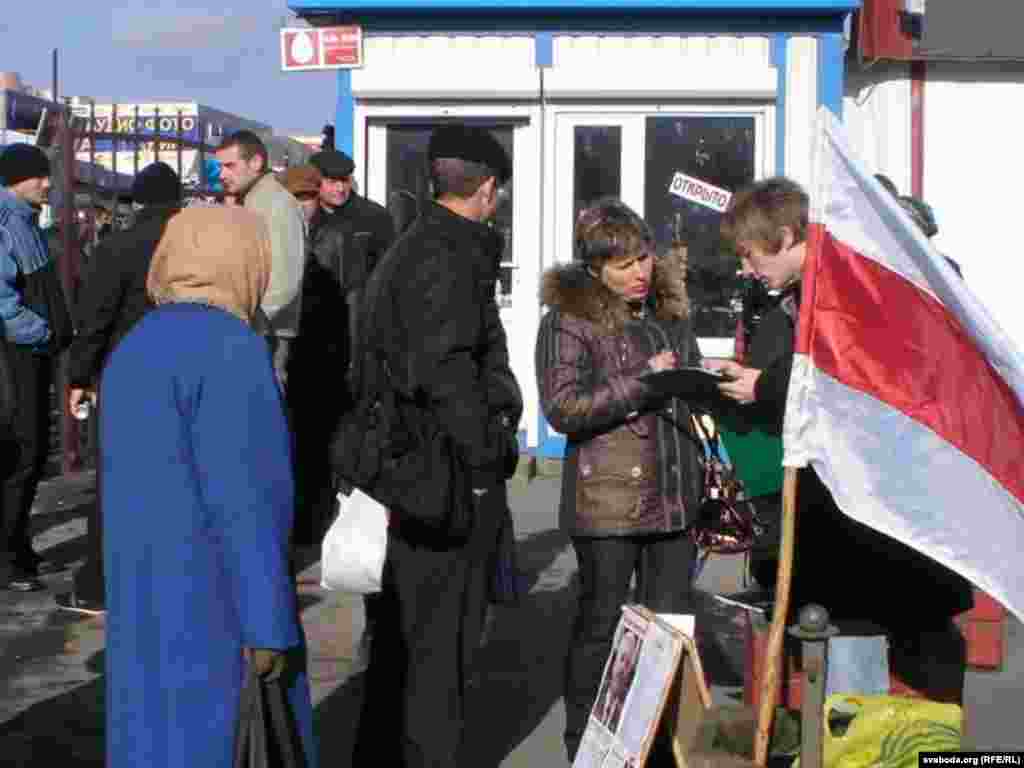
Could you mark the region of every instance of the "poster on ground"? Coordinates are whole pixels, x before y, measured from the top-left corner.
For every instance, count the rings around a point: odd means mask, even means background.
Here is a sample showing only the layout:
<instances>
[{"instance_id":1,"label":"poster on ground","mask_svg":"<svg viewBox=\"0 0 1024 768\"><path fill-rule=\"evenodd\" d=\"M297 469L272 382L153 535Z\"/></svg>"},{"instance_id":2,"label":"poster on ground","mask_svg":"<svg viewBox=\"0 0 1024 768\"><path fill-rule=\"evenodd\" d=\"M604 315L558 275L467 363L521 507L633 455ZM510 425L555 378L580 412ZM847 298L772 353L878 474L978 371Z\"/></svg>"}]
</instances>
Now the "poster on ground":
<instances>
[{"instance_id":1,"label":"poster on ground","mask_svg":"<svg viewBox=\"0 0 1024 768\"><path fill-rule=\"evenodd\" d=\"M685 656L693 659L698 673L702 676L691 638L693 633L693 616L656 615L639 606L624 606L590 717L572 768L640 768L645 764L660 722L664 716L670 692L680 679L680 662ZM680 708L703 707L706 703L701 696L693 702L680 701Z\"/></svg>"}]
</instances>

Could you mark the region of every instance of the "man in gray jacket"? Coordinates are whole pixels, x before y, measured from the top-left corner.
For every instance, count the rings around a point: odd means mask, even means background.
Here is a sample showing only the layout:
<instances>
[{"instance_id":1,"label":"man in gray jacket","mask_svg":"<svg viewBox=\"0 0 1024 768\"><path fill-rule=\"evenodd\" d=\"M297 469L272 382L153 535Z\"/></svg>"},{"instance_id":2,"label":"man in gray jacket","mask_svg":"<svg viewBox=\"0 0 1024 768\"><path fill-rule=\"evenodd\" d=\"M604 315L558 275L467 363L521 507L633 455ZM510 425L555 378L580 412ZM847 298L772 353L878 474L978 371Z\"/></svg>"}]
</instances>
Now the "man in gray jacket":
<instances>
[{"instance_id":1,"label":"man in gray jacket","mask_svg":"<svg viewBox=\"0 0 1024 768\"><path fill-rule=\"evenodd\" d=\"M268 223L272 255L271 278L261 306L263 316L255 324L255 328L266 336L272 348L276 374L283 390L286 383L286 369L291 343L299 333L301 285L304 270L306 225L299 203L277 180L270 171L268 152L262 140L252 131L240 130L226 137L217 149L216 156L221 165L221 178L226 192L241 199L244 206L263 215Z\"/></svg>"}]
</instances>

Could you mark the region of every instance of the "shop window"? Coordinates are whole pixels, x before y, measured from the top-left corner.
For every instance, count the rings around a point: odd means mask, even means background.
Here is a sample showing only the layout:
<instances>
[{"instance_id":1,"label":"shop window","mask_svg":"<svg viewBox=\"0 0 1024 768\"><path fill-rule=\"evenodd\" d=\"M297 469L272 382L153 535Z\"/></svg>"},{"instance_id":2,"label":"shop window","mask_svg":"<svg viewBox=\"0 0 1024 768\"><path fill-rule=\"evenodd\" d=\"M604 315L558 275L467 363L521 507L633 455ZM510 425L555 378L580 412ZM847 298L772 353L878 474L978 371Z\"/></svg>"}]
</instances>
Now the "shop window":
<instances>
[{"instance_id":1,"label":"shop window","mask_svg":"<svg viewBox=\"0 0 1024 768\"><path fill-rule=\"evenodd\" d=\"M574 127L574 163L573 218L574 225L581 210L598 199L608 196L620 197L621 193L622 126L597 125L587 126L580 125ZM570 243L570 253L574 252L574 243Z\"/></svg>"},{"instance_id":2,"label":"shop window","mask_svg":"<svg viewBox=\"0 0 1024 768\"><path fill-rule=\"evenodd\" d=\"M658 243L660 257L684 260L688 292L693 310L694 328L698 337L730 337L734 335L739 309L738 259L733 250L719 238L719 230L722 213L706 203L692 201L669 192L675 175L680 173L709 185L732 192L753 181L755 164L755 122L753 117L713 116L688 116L684 117L647 117L646 122L645 173L645 217L653 229Z\"/></svg>"},{"instance_id":3,"label":"shop window","mask_svg":"<svg viewBox=\"0 0 1024 768\"><path fill-rule=\"evenodd\" d=\"M403 229L414 217L414 211L431 199L427 170L426 153L430 135L437 123L419 123L410 125L389 125L387 129L387 203L398 230ZM498 211L491 225L503 236L505 244L496 290L499 306L510 307L516 266L513 236L513 179L500 190ZM504 148L514 166L513 141L514 127L510 125L487 126Z\"/></svg>"}]
</instances>

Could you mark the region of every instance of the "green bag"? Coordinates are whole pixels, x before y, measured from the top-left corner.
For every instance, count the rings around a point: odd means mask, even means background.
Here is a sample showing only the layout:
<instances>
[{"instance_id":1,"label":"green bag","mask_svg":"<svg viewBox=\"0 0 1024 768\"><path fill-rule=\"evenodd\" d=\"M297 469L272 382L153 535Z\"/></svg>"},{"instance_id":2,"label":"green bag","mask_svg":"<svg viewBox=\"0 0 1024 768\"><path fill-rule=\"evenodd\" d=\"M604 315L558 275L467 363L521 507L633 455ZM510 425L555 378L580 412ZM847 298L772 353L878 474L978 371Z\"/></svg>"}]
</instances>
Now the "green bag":
<instances>
[{"instance_id":1,"label":"green bag","mask_svg":"<svg viewBox=\"0 0 1024 768\"><path fill-rule=\"evenodd\" d=\"M720 435L737 475L744 485L748 498L782 491L783 473L782 462L783 450L781 438L754 429L746 434L739 434L720 427Z\"/></svg>"}]
</instances>

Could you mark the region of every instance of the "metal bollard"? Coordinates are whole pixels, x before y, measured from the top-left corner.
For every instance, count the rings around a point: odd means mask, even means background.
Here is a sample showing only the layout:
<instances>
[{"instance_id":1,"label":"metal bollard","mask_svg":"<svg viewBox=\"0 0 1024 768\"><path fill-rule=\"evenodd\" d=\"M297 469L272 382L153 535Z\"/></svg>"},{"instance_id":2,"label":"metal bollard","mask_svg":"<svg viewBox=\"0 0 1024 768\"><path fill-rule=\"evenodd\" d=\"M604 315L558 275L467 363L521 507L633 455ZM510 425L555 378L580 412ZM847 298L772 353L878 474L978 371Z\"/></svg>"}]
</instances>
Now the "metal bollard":
<instances>
[{"instance_id":1,"label":"metal bollard","mask_svg":"<svg viewBox=\"0 0 1024 768\"><path fill-rule=\"evenodd\" d=\"M829 623L828 611L820 605L808 604L799 612L799 625L787 628L790 635L802 641L803 676L800 768L822 768L823 762L824 705L826 696L828 639L838 633L838 629Z\"/></svg>"}]
</instances>

